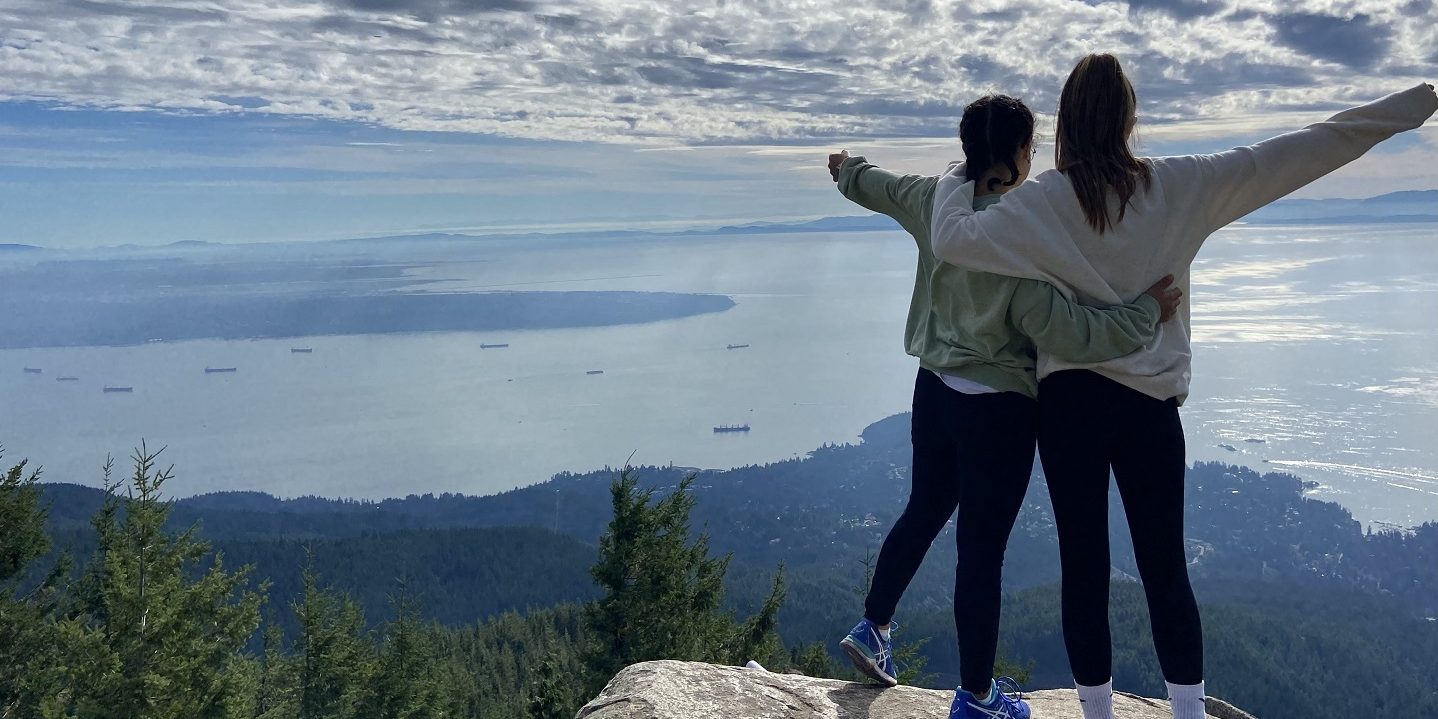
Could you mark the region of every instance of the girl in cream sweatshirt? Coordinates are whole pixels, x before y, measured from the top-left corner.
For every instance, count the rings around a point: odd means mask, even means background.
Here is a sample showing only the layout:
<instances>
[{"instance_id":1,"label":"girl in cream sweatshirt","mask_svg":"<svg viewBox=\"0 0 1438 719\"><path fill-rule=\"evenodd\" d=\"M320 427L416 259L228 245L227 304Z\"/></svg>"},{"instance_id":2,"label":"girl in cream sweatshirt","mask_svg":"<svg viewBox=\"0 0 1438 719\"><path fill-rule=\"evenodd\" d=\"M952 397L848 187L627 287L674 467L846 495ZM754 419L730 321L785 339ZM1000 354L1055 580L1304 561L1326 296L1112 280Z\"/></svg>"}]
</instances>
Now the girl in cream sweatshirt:
<instances>
[{"instance_id":1,"label":"girl in cream sweatshirt","mask_svg":"<svg viewBox=\"0 0 1438 719\"><path fill-rule=\"evenodd\" d=\"M1136 115L1136 98L1116 58L1099 54L1085 58L1071 74L1060 101L1057 167L1007 194L1003 202L978 214L972 208L974 189L957 165L937 183L931 230L932 249L939 260L972 270L1046 280L1087 304L1108 305L1133 296L1158 275L1174 273L1187 293L1190 265L1205 239L1218 229L1356 159L1387 137L1423 125L1438 108L1433 86L1423 84L1340 113L1323 122L1246 147L1213 154L1138 159L1129 152L1128 141ZM1099 362L1075 361L1040 351L1038 442L1055 515L1063 570L1063 623L1066 644L1086 719L1112 719L1111 653L1107 610L1109 570L1107 503L1110 470L1121 493L1150 610L1155 646L1168 685L1175 719L1199 719L1203 716L1202 631L1187 573L1183 528L1184 436L1177 409L1188 395L1191 367L1189 316L1186 305L1174 322L1161 325L1155 338L1134 354Z\"/></svg>"}]
</instances>

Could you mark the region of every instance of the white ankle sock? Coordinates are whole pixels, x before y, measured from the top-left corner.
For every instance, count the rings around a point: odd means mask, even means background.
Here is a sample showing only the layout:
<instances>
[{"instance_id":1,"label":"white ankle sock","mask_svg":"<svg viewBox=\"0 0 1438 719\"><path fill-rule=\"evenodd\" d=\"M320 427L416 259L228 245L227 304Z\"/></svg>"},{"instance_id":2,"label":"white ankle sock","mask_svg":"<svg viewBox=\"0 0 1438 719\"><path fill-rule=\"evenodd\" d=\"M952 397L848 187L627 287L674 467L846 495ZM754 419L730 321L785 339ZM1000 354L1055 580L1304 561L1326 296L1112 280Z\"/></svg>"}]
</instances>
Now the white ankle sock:
<instances>
[{"instance_id":1,"label":"white ankle sock","mask_svg":"<svg viewBox=\"0 0 1438 719\"><path fill-rule=\"evenodd\" d=\"M1203 682L1191 685L1179 685L1166 682L1172 708L1174 719L1205 719L1204 686Z\"/></svg>"},{"instance_id":2,"label":"white ankle sock","mask_svg":"<svg viewBox=\"0 0 1438 719\"><path fill-rule=\"evenodd\" d=\"M992 706L997 702L997 698L999 691L995 682L991 680L991 684L986 691L987 695L981 700L977 694L973 696L982 706Z\"/></svg>"},{"instance_id":3,"label":"white ankle sock","mask_svg":"<svg viewBox=\"0 0 1438 719\"><path fill-rule=\"evenodd\" d=\"M1112 694L1113 696L1112 679L1103 685L1095 686L1087 686L1074 683L1081 702L1081 707L1084 719L1114 719Z\"/></svg>"}]
</instances>

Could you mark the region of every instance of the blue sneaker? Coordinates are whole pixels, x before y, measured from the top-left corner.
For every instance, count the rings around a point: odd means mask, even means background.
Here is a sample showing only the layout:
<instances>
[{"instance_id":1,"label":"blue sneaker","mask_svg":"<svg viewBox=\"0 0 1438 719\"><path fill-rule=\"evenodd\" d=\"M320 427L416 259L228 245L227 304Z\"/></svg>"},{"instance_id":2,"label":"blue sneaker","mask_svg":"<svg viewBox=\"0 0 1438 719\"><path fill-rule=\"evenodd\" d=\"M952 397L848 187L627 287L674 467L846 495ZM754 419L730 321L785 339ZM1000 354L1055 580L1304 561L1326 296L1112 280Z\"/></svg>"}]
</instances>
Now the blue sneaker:
<instances>
[{"instance_id":1,"label":"blue sneaker","mask_svg":"<svg viewBox=\"0 0 1438 719\"><path fill-rule=\"evenodd\" d=\"M1022 698L1022 694L1016 682L1004 676L991 684L988 701L980 702L974 695L960 688L956 692L956 696L951 706L950 719L1031 719L1030 707Z\"/></svg>"},{"instance_id":2,"label":"blue sneaker","mask_svg":"<svg viewBox=\"0 0 1438 719\"><path fill-rule=\"evenodd\" d=\"M864 617L840 643L840 647L860 672L887 686L894 686L898 684L896 667L893 659L892 642L883 638L875 624ZM891 631L896 628L897 624L891 624Z\"/></svg>"}]
</instances>

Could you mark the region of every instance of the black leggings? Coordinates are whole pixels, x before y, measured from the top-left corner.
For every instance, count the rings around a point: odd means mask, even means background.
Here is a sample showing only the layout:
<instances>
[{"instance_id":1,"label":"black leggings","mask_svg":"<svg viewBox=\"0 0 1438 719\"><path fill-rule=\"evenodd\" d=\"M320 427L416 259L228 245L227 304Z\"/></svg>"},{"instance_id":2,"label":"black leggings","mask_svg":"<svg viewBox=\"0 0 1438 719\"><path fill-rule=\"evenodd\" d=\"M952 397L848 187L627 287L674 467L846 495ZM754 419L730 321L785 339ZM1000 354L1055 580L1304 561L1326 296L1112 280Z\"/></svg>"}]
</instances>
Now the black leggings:
<instances>
[{"instance_id":1,"label":"black leggings","mask_svg":"<svg viewBox=\"0 0 1438 719\"><path fill-rule=\"evenodd\" d=\"M1014 392L968 395L949 388L934 373L920 368L915 386L911 431L913 451L909 502L882 545L864 612L869 621L884 625L892 619L898 600L911 581L930 545L958 507L954 612L959 644L962 686L970 692L983 693L989 688L996 654L1001 597L1001 571L1007 541L1028 488L1033 465L1038 403Z\"/></svg>"},{"instance_id":2,"label":"black leggings","mask_svg":"<svg viewBox=\"0 0 1438 719\"><path fill-rule=\"evenodd\" d=\"M1110 468L1118 487L1130 529L1137 565L1147 598L1155 647L1165 680L1175 684L1196 684L1202 681L1203 648L1200 618L1188 577L1183 533L1185 458L1184 436L1175 400L1157 400L1088 370L1068 370L1054 373L1041 381L1039 447L1056 520L1062 566L1062 621L1066 647L1075 680L1081 685L1100 686L1112 678L1112 659L1108 611L1110 570L1108 526L1108 495Z\"/></svg>"}]
</instances>

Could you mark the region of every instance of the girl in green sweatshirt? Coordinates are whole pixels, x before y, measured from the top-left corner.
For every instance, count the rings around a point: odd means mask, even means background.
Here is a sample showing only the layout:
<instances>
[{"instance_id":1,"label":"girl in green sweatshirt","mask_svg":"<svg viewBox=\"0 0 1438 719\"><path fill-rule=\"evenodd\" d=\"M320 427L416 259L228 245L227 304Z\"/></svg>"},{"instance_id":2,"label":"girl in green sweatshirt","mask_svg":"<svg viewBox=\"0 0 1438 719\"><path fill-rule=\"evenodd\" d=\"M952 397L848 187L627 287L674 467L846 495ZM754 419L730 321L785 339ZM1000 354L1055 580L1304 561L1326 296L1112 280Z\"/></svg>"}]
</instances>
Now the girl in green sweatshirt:
<instances>
[{"instance_id":1,"label":"girl in green sweatshirt","mask_svg":"<svg viewBox=\"0 0 1438 719\"><path fill-rule=\"evenodd\" d=\"M1027 705L998 689L991 677L996 653L1003 553L1029 484L1035 449L1038 350L1079 362L1100 362L1128 354L1154 340L1157 325L1173 313L1179 296L1166 277L1129 304L1100 308L1076 304L1048 283L965 270L935 260L929 235L938 176L897 175L844 152L830 157L830 170L842 194L857 204L895 219L916 240L918 265L905 336L907 352L920 360L913 398L911 492L908 504L883 543L861 621L840 644L857 668L886 685L897 683L889 631L897 603L934 539L958 507L955 615L960 649L962 685L954 702L959 715L1027 717ZM1007 96L986 96L966 107L959 129L967 166L985 193L973 200L976 211L993 204L1026 178L1033 153L1034 116L1022 102Z\"/></svg>"}]
</instances>

